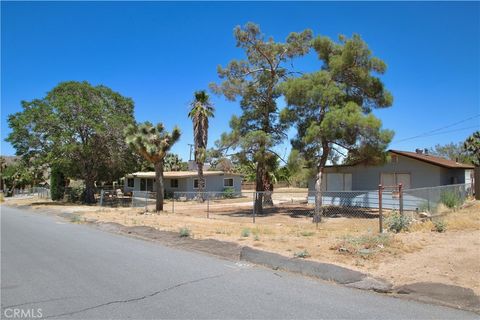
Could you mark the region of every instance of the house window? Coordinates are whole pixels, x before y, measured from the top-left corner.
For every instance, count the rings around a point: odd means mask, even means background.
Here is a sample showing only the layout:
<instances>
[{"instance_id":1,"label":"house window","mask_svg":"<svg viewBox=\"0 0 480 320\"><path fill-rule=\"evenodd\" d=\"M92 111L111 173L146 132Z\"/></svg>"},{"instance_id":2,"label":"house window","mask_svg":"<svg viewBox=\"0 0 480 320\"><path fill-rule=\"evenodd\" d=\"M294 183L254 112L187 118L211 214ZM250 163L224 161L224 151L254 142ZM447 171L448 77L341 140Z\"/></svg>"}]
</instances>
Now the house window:
<instances>
[{"instance_id":1,"label":"house window","mask_svg":"<svg viewBox=\"0 0 480 320\"><path fill-rule=\"evenodd\" d=\"M224 187L233 187L234 185L234 179L232 178L224 178Z\"/></svg>"},{"instance_id":2,"label":"house window","mask_svg":"<svg viewBox=\"0 0 480 320\"><path fill-rule=\"evenodd\" d=\"M199 184L199 180L198 179L194 179L193 182L193 187L194 189L198 189Z\"/></svg>"},{"instance_id":3,"label":"house window","mask_svg":"<svg viewBox=\"0 0 480 320\"><path fill-rule=\"evenodd\" d=\"M327 191L352 191L352 173L325 173L322 179L322 190Z\"/></svg>"},{"instance_id":4,"label":"house window","mask_svg":"<svg viewBox=\"0 0 480 320\"><path fill-rule=\"evenodd\" d=\"M173 188L178 188L178 179L171 179L170 182L170 187Z\"/></svg>"},{"instance_id":5,"label":"house window","mask_svg":"<svg viewBox=\"0 0 480 320\"><path fill-rule=\"evenodd\" d=\"M146 179L147 183L147 191L153 191L153 187L154 179Z\"/></svg>"},{"instance_id":6,"label":"house window","mask_svg":"<svg viewBox=\"0 0 480 320\"><path fill-rule=\"evenodd\" d=\"M130 188L134 188L134 178L127 178L127 186Z\"/></svg>"},{"instance_id":7,"label":"house window","mask_svg":"<svg viewBox=\"0 0 480 320\"><path fill-rule=\"evenodd\" d=\"M146 191L146 179L142 178L141 180L140 178L140 191Z\"/></svg>"}]
</instances>

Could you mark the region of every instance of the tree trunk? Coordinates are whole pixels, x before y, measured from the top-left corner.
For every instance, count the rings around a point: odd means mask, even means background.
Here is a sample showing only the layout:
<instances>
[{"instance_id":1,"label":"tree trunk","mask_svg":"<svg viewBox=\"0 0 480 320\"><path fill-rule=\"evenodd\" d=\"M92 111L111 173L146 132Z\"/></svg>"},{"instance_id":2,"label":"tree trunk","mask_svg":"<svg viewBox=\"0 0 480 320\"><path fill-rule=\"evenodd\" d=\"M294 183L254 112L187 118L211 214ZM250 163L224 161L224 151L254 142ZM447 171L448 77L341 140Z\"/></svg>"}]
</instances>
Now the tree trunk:
<instances>
[{"instance_id":1,"label":"tree trunk","mask_svg":"<svg viewBox=\"0 0 480 320\"><path fill-rule=\"evenodd\" d=\"M156 207L155 211L158 212L163 211L164 193L163 172L163 163L162 161L154 164L155 170L155 176L156 198Z\"/></svg>"},{"instance_id":2,"label":"tree trunk","mask_svg":"<svg viewBox=\"0 0 480 320\"><path fill-rule=\"evenodd\" d=\"M203 172L203 163L197 162L198 182L198 201L202 203L204 202L204 193L203 193L205 189L205 180Z\"/></svg>"},{"instance_id":3,"label":"tree trunk","mask_svg":"<svg viewBox=\"0 0 480 320\"><path fill-rule=\"evenodd\" d=\"M268 174L265 170L263 178L263 183L265 192L264 193L263 204L269 206L273 206L272 194L273 192L273 184L270 180L270 178Z\"/></svg>"},{"instance_id":4,"label":"tree trunk","mask_svg":"<svg viewBox=\"0 0 480 320\"><path fill-rule=\"evenodd\" d=\"M317 223L321 221L323 215L322 198L322 188L321 190L323 175L323 171L327 161L329 152L330 152L330 148L327 142L322 142L322 155L320 158L320 162L317 168L317 172L315 184L315 208L313 222Z\"/></svg>"},{"instance_id":5,"label":"tree trunk","mask_svg":"<svg viewBox=\"0 0 480 320\"><path fill-rule=\"evenodd\" d=\"M92 204L96 203L95 196L95 180L92 175L87 175L85 182L84 202L88 204Z\"/></svg>"},{"instance_id":6,"label":"tree trunk","mask_svg":"<svg viewBox=\"0 0 480 320\"><path fill-rule=\"evenodd\" d=\"M260 161L257 162L256 171L256 184L255 203L254 205L256 214L263 214L263 207L264 187L264 183L263 179L265 170L264 164Z\"/></svg>"},{"instance_id":7,"label":"tree trunk","mask_svg":"<svg viewBox=\"0 0 480 320\"><path fill-rule=\"evenodd\" d=\"M320 166L317 168L317 172L315 184L315 205L314 218L314 222L321 222L322 210L322 192L321 188L323 175L323 167Z\"/></svg>"}]
</instances>

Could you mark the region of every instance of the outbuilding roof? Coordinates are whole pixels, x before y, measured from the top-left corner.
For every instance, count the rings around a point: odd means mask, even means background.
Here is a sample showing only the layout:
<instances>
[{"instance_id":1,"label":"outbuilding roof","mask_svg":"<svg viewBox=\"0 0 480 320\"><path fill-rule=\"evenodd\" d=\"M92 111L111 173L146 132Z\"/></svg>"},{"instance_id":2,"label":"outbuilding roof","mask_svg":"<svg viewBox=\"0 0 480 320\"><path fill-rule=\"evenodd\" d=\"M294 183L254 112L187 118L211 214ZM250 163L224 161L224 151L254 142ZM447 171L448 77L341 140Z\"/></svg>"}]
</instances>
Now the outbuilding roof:
<instances>
[{"instance_id":1,"label":"outbuilding roof","mask_svg":"<svg viewBox=\"0 0 480 320\"><path fill-rule=\"evenodd\" d=\"M198 177L198 173L195 171L167 171L169 172L164 172L164 178L179 178L194 177ZM135 177L146 178L154 178L155 176L155 172L153 171L151 172L137 172L130 174L129 174L125 177L130 178ZM232 176L242 176L241 174L235 173L230 173L222 171L204 171L204 176L214 176L218 175L219 176L225 175Z\"/></svg>"},{"instance_id":2,"label":"outbuilding roof","mask_svg":"<svg viewBox=\"0 0 480 320\"><path fill-rule=\"evenodd\" d=\"M451 160L429 154L413 152L394 150L389 150L389 152L400 155L408 157L442 167L456 169L454 168L463 169L474 169L473 165L461 163Z\"/></svg>"}]
</instances>

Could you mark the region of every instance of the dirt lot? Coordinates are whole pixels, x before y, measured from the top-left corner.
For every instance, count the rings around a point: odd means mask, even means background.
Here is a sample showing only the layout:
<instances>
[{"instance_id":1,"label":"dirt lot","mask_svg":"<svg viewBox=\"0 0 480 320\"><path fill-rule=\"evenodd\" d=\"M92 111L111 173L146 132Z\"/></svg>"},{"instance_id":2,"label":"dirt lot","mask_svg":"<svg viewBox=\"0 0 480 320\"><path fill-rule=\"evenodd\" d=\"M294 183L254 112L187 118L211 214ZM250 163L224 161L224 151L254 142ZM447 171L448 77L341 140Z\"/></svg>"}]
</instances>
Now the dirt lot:
<instances>
[{"instance_id":1,"label":"dirt lot","mask_svg":"<svg viewBox=\"0 0 480 320\"><path fill-rule=\"evenodd\" d=\"M445 213L440 219L446 223L447 231L443 233L433 232L434 226L431 221L417 221L411 226L410 231L397 234L390 233L378 235L378 219L337 217L326 218L317 229L311 218L302 214L297 215L293 214L291 208L295 208L295 203L287 210L258 217L253 224L247 201L245 212L231 213L228 200L218 203L225 209L213 213L210 219L205 218L204 204L188 203L183 207L177 207L176 213L167 212L159 214L144 213L142 209L126 208L102 208L91 206L56 204L36 199L6 200L7 205L30 205L37 208L75 212L78 216L77 223L87 218L107 222L115 222L128 226L148 225L161 230L178 232L182 228L188 228L193 238L202 239L212 238L231 242L281 254L289 257L303 256L316 261L333 263L368 273L388 280L397 285L419 282L436 282L461 286L473 289L476 294L480 294L480 201L468 201L461 209L454 212ZM172 204L167 202L165 208L170 208Z\"/></svg>"}]
</instances>

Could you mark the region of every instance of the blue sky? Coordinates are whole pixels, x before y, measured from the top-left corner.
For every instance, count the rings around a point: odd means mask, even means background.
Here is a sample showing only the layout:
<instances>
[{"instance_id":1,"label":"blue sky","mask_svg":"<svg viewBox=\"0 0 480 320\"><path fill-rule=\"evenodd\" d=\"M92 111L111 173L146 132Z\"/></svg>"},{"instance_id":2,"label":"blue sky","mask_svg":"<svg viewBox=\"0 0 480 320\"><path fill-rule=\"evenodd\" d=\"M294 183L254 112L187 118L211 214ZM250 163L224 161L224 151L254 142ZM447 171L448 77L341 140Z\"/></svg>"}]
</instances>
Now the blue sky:
<instances>
[{"instance_id":1,"label":"blue sky","mask_svg":"<svg viewBox=\"0 0 480 320\"><path fill-rule=\"evenodd\" d=\"M106 85L135 101L135 116L138 121L163 122L170 130L176 123L182 128L183 137L173 151L188 159L192 134L191 121L187 118L188 108L194 91L207 88L209 83L218 80L216 70L217 64L226 65L230 60L244 57L242 51L236 48L232 29L249 21L258 23L265 34L283 42L289 32L311 28L316 35L323 34L335 38L340 34L360 33L375 54L388 64L387 72L382 78L396 100L391 108L375 111L386 127L396 132L391 148L409 150L463 140L480 126L480 49L480 7L478 2L458 3L411 2L391 3L372 2L362 3L328 3L250 2L236 3L204 2L200 3L148 2L139 3L119 2L49 2L41 3L19 2L1 2L1 154L14 155L14 149L3 140L9 132L7 115L21 110L19 101L39 98L61 81L74 80ZM239 104L214 96L216 115L211 122L210 145L226 130L231 116L240 112ZM319 70L320 64L313 53L293 63L297 71ZM288 152L289 144L287 140L278 150L282 155ZM428 136L405 140L426 132Z\"/></svg>"}]
</instances>

